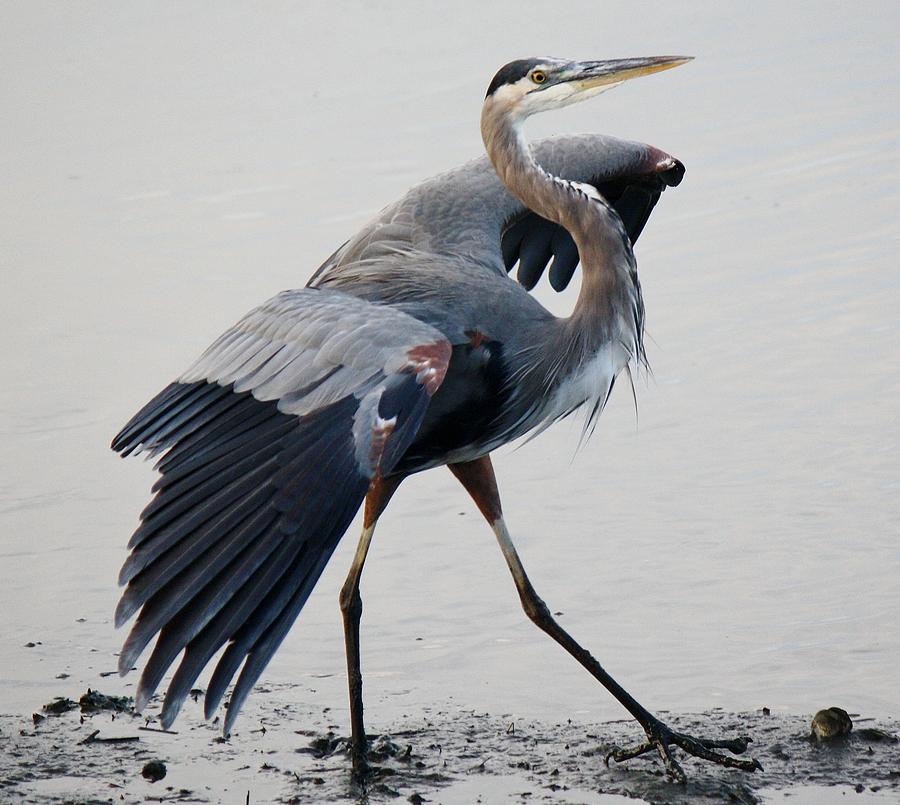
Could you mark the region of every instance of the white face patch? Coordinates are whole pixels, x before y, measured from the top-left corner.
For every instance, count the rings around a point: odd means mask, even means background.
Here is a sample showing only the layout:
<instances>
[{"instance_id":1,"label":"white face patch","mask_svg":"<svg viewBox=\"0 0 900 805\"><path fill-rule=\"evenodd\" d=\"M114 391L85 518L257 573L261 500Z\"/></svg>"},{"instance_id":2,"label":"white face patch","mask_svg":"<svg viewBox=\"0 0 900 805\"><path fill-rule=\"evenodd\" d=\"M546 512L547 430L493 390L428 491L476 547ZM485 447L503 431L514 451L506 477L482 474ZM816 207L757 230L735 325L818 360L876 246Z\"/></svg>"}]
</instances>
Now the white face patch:
<instances>
[{"instance_id":1,"label":"white face patch","mask_svg":"<svg viewBox=\"0 0 900 805\"><path fill-rule=\"evenodd\" d=\"M583 89L581 82L565 82L532 92L525 98L523 105L528 106L528 114L536 113L561 108L582 101L600 94L619 85L621 81Z\"/></svg>"}]
</instances>

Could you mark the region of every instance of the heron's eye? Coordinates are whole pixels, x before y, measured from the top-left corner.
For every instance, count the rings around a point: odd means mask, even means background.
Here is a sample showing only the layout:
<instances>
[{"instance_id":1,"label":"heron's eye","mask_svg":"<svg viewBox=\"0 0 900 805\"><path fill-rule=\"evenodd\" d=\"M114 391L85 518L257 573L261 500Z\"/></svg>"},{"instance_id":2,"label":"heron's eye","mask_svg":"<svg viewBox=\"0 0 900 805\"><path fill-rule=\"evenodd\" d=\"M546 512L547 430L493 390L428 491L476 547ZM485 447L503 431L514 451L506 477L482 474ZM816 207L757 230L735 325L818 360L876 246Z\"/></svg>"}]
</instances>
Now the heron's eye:
<instances>
[{"instance_id":1,"label":"heron's eye","mask_svg":"<svg viewBox=\"0 0 900 805\"><path fill-rule=\"evenodd\" d=\"M547 77L545 72L541 70L535 70L531 72L530 77L533 83L538 84L543 84L546 80Z\"/></svg>"}]
</instances>

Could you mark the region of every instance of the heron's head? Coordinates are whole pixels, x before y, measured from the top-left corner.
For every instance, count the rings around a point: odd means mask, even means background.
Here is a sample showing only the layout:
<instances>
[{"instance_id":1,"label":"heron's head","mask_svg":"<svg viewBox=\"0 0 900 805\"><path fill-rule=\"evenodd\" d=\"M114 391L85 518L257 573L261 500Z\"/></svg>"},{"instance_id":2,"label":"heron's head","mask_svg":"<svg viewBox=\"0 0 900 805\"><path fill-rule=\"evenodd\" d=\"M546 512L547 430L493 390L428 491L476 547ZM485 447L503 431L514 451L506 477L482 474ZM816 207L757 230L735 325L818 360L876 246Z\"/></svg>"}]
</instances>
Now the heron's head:
<instances>
[{"instance_id":1,"label":"heron's head","mask_svg":"<svg viewBox=\"0 0 900 805\"><path fill-rule=\"evenodd\" d=\"M679 66L693 58L681 56L663 56L582 62L553 58L534 58L517 60L509 63L499 70L488 87L485 104L497 112L521 119L536 113L573 104L617 86L627 80Z\"/></svg>"}]
</instances>

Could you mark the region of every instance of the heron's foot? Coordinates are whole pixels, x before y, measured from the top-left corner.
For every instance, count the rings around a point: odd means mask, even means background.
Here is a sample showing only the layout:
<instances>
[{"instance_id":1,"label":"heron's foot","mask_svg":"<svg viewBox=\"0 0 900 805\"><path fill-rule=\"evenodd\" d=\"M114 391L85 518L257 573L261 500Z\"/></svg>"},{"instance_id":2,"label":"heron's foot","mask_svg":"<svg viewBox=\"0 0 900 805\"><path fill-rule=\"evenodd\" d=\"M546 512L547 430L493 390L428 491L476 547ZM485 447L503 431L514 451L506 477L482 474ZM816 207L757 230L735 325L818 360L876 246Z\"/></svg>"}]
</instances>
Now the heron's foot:
<instances>
[{"instance_id":1,"label":"heron's foot","mask_svg":"<svg viewBox=\"0 0 900 805\"><path fill-rule=\"evenodd\" d=\"M362 786L378 778L392 773L387 766L374 764L394 760L408 763L412 755L412 745L405 746L395 743L388 735L382 735L375 738L368 736L366 742L356 746L352 739L348 742L348 746L352 767L352 774L354 782Z\"/></svg>"},{"instance_id":2,"label":"heron's foot","mask_svg":"<svg viewBox=\"0 0 900 805\"><path fill-rule=\"evenodd\" d=\"M359 785L363 785L372 778L376 770L369 762L370 758L368 736L362 740L356 740L352 737L342 737L330 733L315 739L311 743L309 749L299 750L308 752L319 760L339 756L349 756L351 763L351 771L352 781Z\"/></svg>"},{"instance_id":3,"label":"heron's foot","mask_svg":"<svg viewBox=\"0 0 900 805\"><path fill-rule=\"evenodd\" d=\"M757 759L738 759L714 750L723 749L734 754L741 754L746 751L751 740L748 736L727 740L714 740L699 738L673 730L662 722L655 718L644 727L648 739L640 744L624 749L617 748L606 755L605 762L608 767L610 760L621 762L656 751L662 759L667 776L680 783L686 783L686 776L681 766L672 754L672 748L676 746L691 755L726 767L752 772L763 768Z\"/></svg>"},{"instance_id":4,"label":"heron's foot","mask_svg":"<svg viewBox=\"0 0 900 805\"><path fill-rule=\"evenodd\" d=\"M351 778L353 783L362 789L366 788L378 775L381 769L370 762L372 758L370 750L371 741L368 737L361 741L356 741L351 738L348 742L347 748L351 762Z\"/></svg>"}]
</instances>

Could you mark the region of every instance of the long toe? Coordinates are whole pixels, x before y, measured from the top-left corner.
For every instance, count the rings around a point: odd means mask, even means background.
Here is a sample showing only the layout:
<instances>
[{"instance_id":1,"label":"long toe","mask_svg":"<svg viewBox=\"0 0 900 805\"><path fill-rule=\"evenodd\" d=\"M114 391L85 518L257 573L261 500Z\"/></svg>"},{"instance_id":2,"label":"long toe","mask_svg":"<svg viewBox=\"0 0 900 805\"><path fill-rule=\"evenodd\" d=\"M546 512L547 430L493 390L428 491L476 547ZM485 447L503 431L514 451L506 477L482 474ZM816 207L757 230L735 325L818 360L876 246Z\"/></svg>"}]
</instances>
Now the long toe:
<instances>
[{"instance_id":1,"label":"long toe","mask_svg":"<svg viewBox=\"0 0 900 805\"><path fill-rule=\"evenodd\" d=\"M730 768L751 772L762 769L761 765L757 759L740 759L729 756L716 751L710 747L724 748L736 753L741 753L747 749L746 739L736 739L732 741L721 741L698 738L682 733L673 733L669 741L694 756Z\"/></svg>"}]
</instances>

